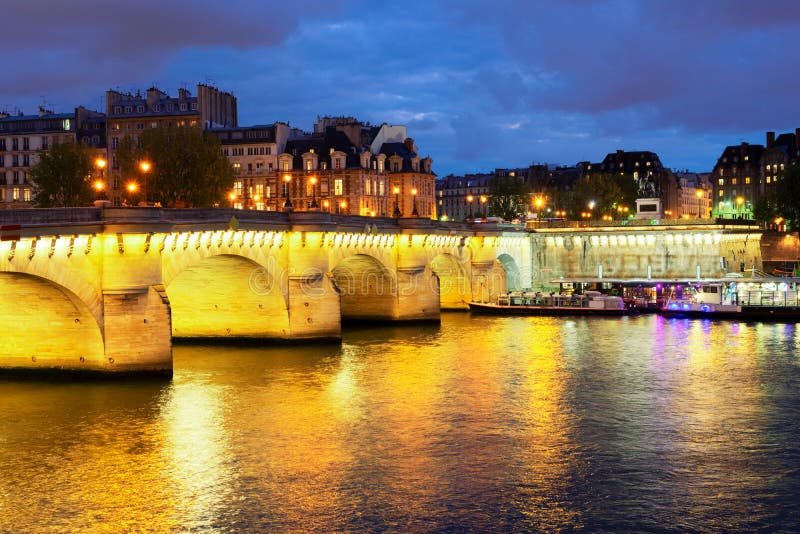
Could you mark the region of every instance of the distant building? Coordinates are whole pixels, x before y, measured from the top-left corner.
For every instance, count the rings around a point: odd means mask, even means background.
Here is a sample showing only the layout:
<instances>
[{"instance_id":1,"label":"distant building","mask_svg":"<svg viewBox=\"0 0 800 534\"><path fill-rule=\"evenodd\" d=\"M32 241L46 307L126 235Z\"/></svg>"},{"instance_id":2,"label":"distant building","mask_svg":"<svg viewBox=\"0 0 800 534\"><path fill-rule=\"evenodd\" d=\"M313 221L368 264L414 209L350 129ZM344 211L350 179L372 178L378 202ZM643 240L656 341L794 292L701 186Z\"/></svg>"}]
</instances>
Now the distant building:
<instances>
[{"instance_id":1,"label":"distant building","mask_svg":"<svg viewBox=\"0 0 800 534\"><path fill-rule=\"evenodd\" d=\"M30 169L38 163L40 151L46 151L56 143L79 142L96 149L98 156L105 156L105 119L102 113L79 107L72 113L55 113L40 106L38 115L32 115L0 113L0 209L32 207L33 187L29 174Z\"/></svg>"},{"instance_id":2,"label":"distant building","mask_svg":"<svg viewBox=\"0 0 800 534\"><path fill-rule=\"evenodd\" d=\"M752 218L752 211L753 207L760 197L760 190L761 160L765 149L763 145L754 145L743 143L726 147L716 163L712 172L712 213L713 217L730 219L741 218Z\"/></svg>"},{"instance_id":3,"label":"distant building","mask_svg":"<svg viewBox=\"0 0 800 534\"><path fill-rule=\"evenodd\" d=\"M106 94L107 140L110 183L108 188L110 198L115 205L119 205L124 197L125 182L131 180L138 181L146 178L141 176L131 177L121 177L117 152L119 144L127 137L136 140L145 129L164 127L187 127L208 129L215 128L235 128L238 124L237 99L231 94L200 83L197 87L197 96L193 96L187 89L179 89L177 97L172 97L155 87L148 89L143 97L139 92L133 94L110 90Z\"/></svg>"},{"instance_id":4,"label":"distant building","mask_svg":"<svg viewBox=\"0 0 800 534\"><path fill-rule=\"evenodd\" d=\"M488 203L490 186L495 174L483 173L485 174L469 174L462 176L449 175L436 181L436 194L437 212L441 220L462 221L470 218L481 217ZM482 196L487 200L481 203Z\"/></svg>"},{"instance_id":5,"label":"distant building","mask_svg":"<svg viewBox=\"0 0 800 534\"><path fill-rule=\"evenodd\" d=\"M761 158L761 175L763 178L760 185L760 194L768 194L774 190L775 185L780 177L788 166L800 161L800 128L797 128L794 133L785 133L775 138L775 132L767 132L766 137L766 147Z\"/></svg>"},{"instance_id":6,"label":"distant building","mask_svg":"<svg viewBox=\"0 0 800 534\"><path fill-rule=\"evenodd\" d=\"M581 162L577 165L583 170L583 175L591 177L592 175L617 173L631 176L631 179L638 183L641 178L652 178L657 183L665 218L676 218L679 212L680 196L677 180L670 170L664 167L657 154L650 151L629 151L617 150L613 153L609 153L600 163Z\"/></svg>"},{"instance_id":7,"label":"distant building","mask_svg":"<svg viewBox=\"0 0 800 534\"><path fill-rule=\"evenodd\" d=\"M676 215L679 218L693 219L700 218L707 218L711 217L711 203L712 191L709 173L695 173L686 171L674 173L679 185L679 202Z\"/></svg>"}]
</instances>

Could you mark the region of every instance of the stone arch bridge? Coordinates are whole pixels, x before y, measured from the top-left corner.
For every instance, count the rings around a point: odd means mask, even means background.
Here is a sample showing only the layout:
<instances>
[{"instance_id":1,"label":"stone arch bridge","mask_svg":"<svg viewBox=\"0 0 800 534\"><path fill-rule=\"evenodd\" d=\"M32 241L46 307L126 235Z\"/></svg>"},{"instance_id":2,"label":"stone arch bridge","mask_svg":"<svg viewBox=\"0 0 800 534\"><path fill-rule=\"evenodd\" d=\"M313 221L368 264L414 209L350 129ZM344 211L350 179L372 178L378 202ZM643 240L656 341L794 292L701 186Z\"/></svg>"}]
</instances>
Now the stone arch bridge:
<instances>
[{"instance_id":1,"label":"stone arch bridge","mask_svg":"<svg viewBox=\"0 0 800 534\"><path fill-rule=\"evenodd\" d=\"M524 230L487 224L440 223L425 219L393 219L338 216L311 212L283 213L230 210L171 210L156 208L76 208L47 210L20 210L0 214L3 229L0 242L0 317L7 326L0 345L0 369L60 369L72 371L172 373L172 337L217 340L311 340L340 338L342 321L438 321L440 309L463 309L471 299L487 301L507 289L530 287L531 242Z\"/></svg>"}]
</instances>

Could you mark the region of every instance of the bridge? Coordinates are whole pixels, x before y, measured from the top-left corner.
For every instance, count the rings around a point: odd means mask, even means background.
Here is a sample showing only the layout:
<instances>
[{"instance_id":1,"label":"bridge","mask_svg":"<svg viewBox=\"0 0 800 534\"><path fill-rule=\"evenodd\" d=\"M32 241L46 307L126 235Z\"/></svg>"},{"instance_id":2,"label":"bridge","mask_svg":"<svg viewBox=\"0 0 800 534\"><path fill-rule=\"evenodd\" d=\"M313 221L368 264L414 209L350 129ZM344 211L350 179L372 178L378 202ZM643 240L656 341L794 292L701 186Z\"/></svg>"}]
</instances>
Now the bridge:
<instances>
[{"instance_id":1,"label":"bridge","mask_svg":"<svg viewBox=\"0 0 800 534\"><path fill-rule=\"evenodd\" d=\"M428 219L340 216L317 212L282 213L218 209L99 208L0 211L0 318L6 326L0 345L0 369L171 374L173 337L214 341L287 342L340 339L342 321L438 321L441 309L463 309L471 299L487 301L502 291L531 286L531 240L523 229L489 224L442 223Z\"/></svg>"}]
</instances>

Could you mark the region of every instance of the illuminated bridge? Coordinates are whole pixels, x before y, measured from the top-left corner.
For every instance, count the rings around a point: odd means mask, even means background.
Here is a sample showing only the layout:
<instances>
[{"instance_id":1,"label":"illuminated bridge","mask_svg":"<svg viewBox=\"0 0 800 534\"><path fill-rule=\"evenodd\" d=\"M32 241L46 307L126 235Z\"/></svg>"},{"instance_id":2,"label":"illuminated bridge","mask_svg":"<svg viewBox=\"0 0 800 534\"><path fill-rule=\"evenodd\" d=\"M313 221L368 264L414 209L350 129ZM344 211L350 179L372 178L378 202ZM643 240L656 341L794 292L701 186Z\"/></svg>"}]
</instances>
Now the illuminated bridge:
<instances>
[{"instance_id":1,"label":"illuminated bridge","mask_svg":"<svg viewBox=\"0 0 800 534\"><path fill-rule=\"evenodd\" d=\"M403 321L437 321L441 309L465 308L468 300L490 300L501 291L531 286L531 240L524 230L490 224L441 223L426 219L367 218L310 212L282 213L219 209L99 208L0 211L0 318L6 326L0 345L0 368L82 371L171 373L172 365L172 338L255 341L340 339L342 320Z\"/></svg>"}]
</instances>

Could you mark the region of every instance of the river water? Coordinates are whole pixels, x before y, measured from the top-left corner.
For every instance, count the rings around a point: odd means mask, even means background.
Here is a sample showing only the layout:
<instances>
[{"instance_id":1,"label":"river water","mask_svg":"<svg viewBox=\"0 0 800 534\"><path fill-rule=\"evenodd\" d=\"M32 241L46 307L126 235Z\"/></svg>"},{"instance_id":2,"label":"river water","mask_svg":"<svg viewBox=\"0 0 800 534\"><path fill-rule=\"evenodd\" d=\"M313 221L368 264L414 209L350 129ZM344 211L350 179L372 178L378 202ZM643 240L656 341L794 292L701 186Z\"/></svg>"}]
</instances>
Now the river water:
<instances>
[{"instance_id":1,"label":"river water","mask_svg":"<svg viewBox=\"0 0 800 534\"><path fill-rule=\"evenodd\" d=\"M345 330L343 345L264 348L176 346L174 380L115 383L0 380L0 531L287 531L560 531L711 531L800 530L800 368L798 357L800 330L796 325L700 321L649 316L621 318L487 318L445 313L441 325Z\"/></svg>"}]
</instances>

